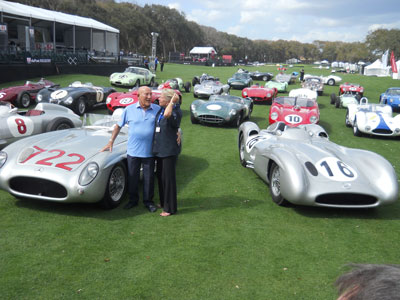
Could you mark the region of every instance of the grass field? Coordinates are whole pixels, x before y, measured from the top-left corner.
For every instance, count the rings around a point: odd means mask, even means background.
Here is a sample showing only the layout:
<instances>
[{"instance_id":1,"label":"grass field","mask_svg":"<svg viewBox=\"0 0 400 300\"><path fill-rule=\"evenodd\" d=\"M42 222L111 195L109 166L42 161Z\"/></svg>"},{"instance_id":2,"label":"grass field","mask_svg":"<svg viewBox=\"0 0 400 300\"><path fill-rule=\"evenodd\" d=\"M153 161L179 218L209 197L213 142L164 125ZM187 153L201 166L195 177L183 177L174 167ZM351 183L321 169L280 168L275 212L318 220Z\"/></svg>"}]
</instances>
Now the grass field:
<instances>
[{"instance_id":1,"label":"grass field","mask_svg":"<svg viewBox=\"0 0 400 300\"><path fill-rule=\"evenodd\" d=\"M184 114L181 126L184 132L183 149L177 168L179 214L166 218L149 212L142 206L127 211L121 207L106 212L95 205L79 204L65 204L18 200L4 192L0 192L0 299L272 299L336 299L335 279L346 270L343 266L348 263L399 263L400 217L400 203L368 210L350 210L291 206L287 208L277 206L272 202L267 185L250 170L242 167L239 162L237 144L237 129L192 125L190 121L190 105L194 98L192 93L184 94L182 109ZM329 94L338 91L338 86L326 86L323 96L318 98L321 112L321 124L329 133L331 141L345 146L366 149L379 153L391 162L400 176L399 140L370 137L354 137L351 129L344 126L345 110L335 108L329 104ZM236 71L236 67L209 67L167 64L163 72L157 72L157 82L178 76L187 81L204 72L217 76L224 82ZM339 74L344 80L365 85L365 95L372 102L378 102L379 94L392 86L399 86L400 82L387 78L366 77L354 74ZM109 86L108 77L77 75L48 76L48 79L65 86L75 80L90 81L97 85ZM251 119L261 127L267 127L269 105L255 105ZM330 70L319 70L305 65L306 74L329 74ZM277 72L275 67L248 67L252 70ZM97 113L106 113L106 109L97 109ZM300 87L298 82L289 89ZM290 71L301 71L296 66ZM241 91L231 91L237 96ZM12 86L15 82L1 86Z\"/></svg>"}]
</instances>

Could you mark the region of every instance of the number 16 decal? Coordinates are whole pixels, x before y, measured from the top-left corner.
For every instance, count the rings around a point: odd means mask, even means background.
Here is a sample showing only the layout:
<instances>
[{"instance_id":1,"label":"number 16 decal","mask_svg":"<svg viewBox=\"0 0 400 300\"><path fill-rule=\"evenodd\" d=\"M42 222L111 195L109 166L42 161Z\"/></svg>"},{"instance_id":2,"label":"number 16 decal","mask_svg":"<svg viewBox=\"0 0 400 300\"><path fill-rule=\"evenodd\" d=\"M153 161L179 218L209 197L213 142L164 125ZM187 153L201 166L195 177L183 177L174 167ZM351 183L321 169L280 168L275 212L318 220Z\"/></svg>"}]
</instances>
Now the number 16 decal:
<instances>
[{"instance_id":1,"label":"number 16 decal","mask_svg":"<svg viewBox=\"0 0 400 300\"><path fill-rule=\"evenodd\" d=\"M316 163L316 167L319 173L328 178L332 180L339 181L352 181L356 179L358 175L357 175L356 171L349 166L344 163L336 158L332 157L327 157L322 159Z\"/></svg>"}]
</instances>

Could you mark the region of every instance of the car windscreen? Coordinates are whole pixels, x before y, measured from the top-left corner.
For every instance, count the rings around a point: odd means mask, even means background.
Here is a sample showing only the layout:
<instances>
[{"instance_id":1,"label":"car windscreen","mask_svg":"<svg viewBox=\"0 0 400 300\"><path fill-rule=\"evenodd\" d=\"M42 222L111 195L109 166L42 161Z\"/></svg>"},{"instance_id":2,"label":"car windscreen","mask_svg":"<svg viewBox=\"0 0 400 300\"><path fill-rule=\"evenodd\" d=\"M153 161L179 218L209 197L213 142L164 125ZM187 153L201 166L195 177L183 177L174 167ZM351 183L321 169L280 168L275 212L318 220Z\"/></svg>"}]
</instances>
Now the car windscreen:
<instances>
[{"instance_id":1,"label":"car windscreen","mask_svg":"<svg viewBox=\"0 0 400 300\"><path fill-rule=\"evenodd\" d=\"M387 94L393 96L395 95L400 96L400 89L390 89Z\"/></svg>"}]
</instances>

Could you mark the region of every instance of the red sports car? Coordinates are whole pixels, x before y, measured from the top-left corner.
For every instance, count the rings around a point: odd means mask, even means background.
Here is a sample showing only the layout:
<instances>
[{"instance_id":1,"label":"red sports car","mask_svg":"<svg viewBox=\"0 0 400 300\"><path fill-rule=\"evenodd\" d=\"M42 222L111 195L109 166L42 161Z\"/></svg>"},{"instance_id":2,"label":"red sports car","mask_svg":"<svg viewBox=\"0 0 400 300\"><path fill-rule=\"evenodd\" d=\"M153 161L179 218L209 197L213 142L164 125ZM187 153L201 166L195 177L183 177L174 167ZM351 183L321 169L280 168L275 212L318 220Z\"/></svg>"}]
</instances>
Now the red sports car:
<instances>
[{"instance_id":1,"label":"red sports car","mask_svg":"<svg viewBox=\"0 0 400 300\"><path fill-rule=\"evenodd\" d=\"M271 88L261 87L258 85L252 85L251 87L245 88L242 91L242 97L244 98L248 98L246 97L252 98L255 103L260 102L267 102L271 104L273 99L277 96L278 91L277 88Z\"/></svg>"},{"instance_id":2,"label":"red sports car","mask_svg":"<svg viewBox=\"0 0 400 300\"><path fill-rule=\"evenodd\" d=\"M15 106L22 108L26 108L31 104L31 100L35 100L37 94L41 89L55 86L56 84L50 81L46 80L42 78L40 81L36 82L27 81L24 85L5 88L0 90L0 101L11 102Z\"/></svg>"},{"instance_id":3,"label":"red sports car","mask_svg":"<svg viewBox=\"0 0 400 300\"><path fill-rule=\"evenodd\" d=\"M120 108L124 108L138 101L138 90L139 89L135 88L128 92L115 92L109 95L106 100L106 104L108 109L109 114L113 113L115 109ZM161 94L162 88L158 87L152 87L152 103L158 104L158 100ZM182 100L182 96L180 91L176 90L175 91L179 96L179 103L181 104Z\"/></svg>"},{"instance_id":4,"label":"red sports car","mask_svg":"<svg viewBox=\"0 0 400 300\"><path fill-rule=\"evenodd\" d=\"M320 114L318 105L316 100L312 99L293 97L279 97L275 98L270 109L269 114L269 124L281 121L290 126L297 126L303 124L318 124Z\"/></svg>"},{"instance_id":5,"label":"red sports car","mask_svg":"<svg viewBox=\"0 0 400 300\"><path fill-rule=\"evenodd\" d=\"M346 83L340 85L339 94L340 95L344 94L345 93L350 93L356 95L360 95L359 98L363 97L364 88L360 85L346 82Z\"/></svg>"}]
</instances>

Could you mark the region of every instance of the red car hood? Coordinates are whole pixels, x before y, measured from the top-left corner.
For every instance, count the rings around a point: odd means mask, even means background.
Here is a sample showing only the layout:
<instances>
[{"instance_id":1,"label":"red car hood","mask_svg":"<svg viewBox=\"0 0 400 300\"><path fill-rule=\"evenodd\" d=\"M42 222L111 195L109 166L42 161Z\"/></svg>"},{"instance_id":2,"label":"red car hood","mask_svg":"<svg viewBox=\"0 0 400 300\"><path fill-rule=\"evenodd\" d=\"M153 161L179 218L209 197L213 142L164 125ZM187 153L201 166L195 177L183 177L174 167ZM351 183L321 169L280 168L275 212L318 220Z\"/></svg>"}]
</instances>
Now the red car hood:
<instances>
[{"instance_id":1,"label":"red car hood","mask_svg":"<svg viewBox=\"0 0 400 300\"><path fill-rule=\"evenodd\" d=\"M303 124L310 124L310 117L314 115L317 117L317 124L319 120L319 109L316 107L300 107L300 109L294 109L294 107L289 105L273 105L270 110L269 120L271 124L275 122L281 121L291 126L297 126ZM278 117L276 120L272 120L271 117L272 112L278 112Z\"/></svg>"}]
</instances>

